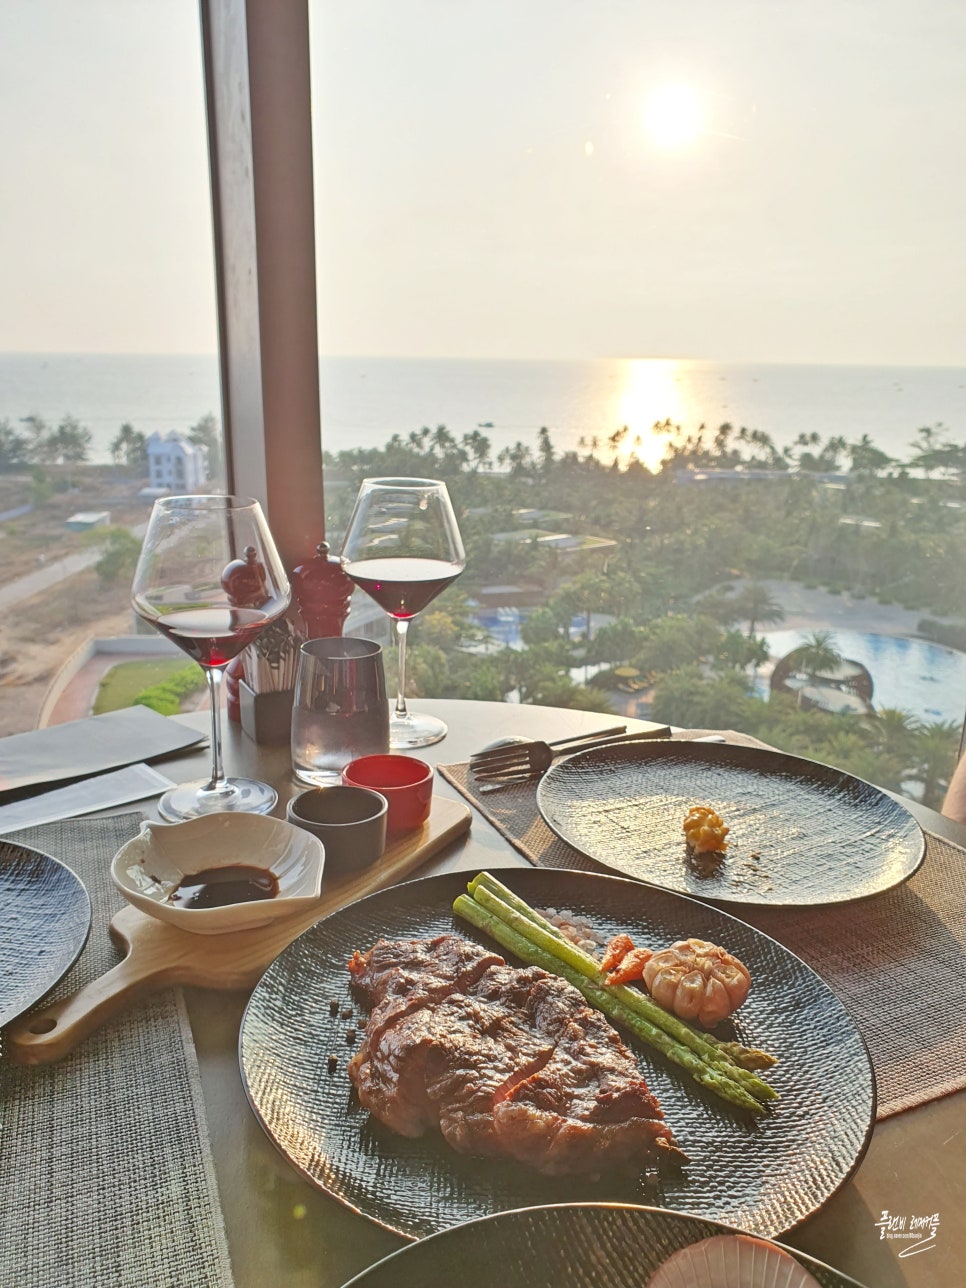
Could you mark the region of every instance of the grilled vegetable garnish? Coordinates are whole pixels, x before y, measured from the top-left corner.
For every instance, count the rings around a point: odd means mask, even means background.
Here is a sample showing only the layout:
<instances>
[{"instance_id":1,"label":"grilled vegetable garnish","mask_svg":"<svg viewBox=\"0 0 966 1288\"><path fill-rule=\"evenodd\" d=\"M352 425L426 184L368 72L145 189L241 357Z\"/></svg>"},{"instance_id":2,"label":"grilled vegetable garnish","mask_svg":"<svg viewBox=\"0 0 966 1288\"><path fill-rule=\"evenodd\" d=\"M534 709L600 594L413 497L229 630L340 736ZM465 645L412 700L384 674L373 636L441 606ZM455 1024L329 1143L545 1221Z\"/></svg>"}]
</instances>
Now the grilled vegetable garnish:
<instances>
[{"instance_id":1,"label":"grilled vegetable garnish","mask_svg":"<svg viewBox=\"0 0 966 1288\"><path fill-rule=\"evenodd\" d=\"M715 1025L740 1007L747 997L751 986L750 973L740 961L721 947L692 937L652 955L643 968L643 978L648 991L659 1004L684 1019L695 1020L707 1027Z\"/></svg>"},{"instance_id":2,"label":"grilled vegetable garnish","mask_svg":"<svg viewBox=\"0 0 966 1288\"><path fill-rule=\"evenodd\" d=\"M731 1103L753 1113L762 1113L766 1102L778 1098L775 1091L712 1036L700 1034L638 989L605 984L599 961L563 938L560 931L490 874L483 871L469 883L468 893L455 899L454 912L488 934L522 960L568 979L593 1005L688 1072L695 1081Z\"/></svg>"},{"instance_id":3,"label":"grilled vegetable garnish","mask_svg":"<svg viewBox=\"0 0 966 1288\"><path fill-rule=\"evenodd\" d=\"M606 977L605 983L609 986L632 982L643 978L644 970L647 963L654 955L653 950L646 948L632 946L628 952L624 954L618 965Z\"/></svg>"},{"instance_id":4,"label":"grilled vegetable garnish","mask_svg":"<svg viewBox=\"0 0 966 1288\"><path fill-rule=\"evenodd\" d=\"M712 808L705 806L696 806L691 808L685 818L683 825L687 847L694 854L724 853L728 845L726 837L730 829L724 824L722 819Z\"/></svg>"},{"instance_id":5,"label":"grilled vegetable garnish","mask_svg":"<svg viewBox=\"0 0 966 1288\"><path fill-rule=\"evenodd\" d=\"M618 934L606 946L601 963L601 969L606 972L614 970L621 963L623 959L634 947L633 941L627 934Z\"/></svg>"}]
</instances>

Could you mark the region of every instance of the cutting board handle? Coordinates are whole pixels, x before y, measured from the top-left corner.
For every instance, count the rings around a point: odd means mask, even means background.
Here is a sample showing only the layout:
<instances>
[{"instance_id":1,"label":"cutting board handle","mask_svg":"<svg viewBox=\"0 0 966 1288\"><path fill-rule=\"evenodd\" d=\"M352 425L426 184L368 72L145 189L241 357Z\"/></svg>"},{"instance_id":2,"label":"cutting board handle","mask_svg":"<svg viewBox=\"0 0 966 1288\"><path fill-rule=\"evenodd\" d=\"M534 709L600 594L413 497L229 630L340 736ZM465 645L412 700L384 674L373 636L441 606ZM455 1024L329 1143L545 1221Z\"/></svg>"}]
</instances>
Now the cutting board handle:
<instances>
[{"instance_id":1,"label":"cutting board handle","mask_svg":"<svg viewBox=\"0 0 966 1288\"><path fill-rule=\"evenodd\" d=\"M91 981L75 993L19 1020L8 1029L9 1041L16 1052L15 1061L24 1064L46 1063L59 1060L141 994L178 981L167 979L152 957L130 952L123 960L103 975Z\"/></svg>"},{"instance_id":2,"label":"cutting board handle","mask_svg":"<svg viewBox=\"0 0 966 1288\"><path fill-rule=\"evenodd\" d=\"M394 839L379 862L357 873L323 880L322 896L309 909L257 929L212 935L186 932L127 905L111 921L111 937L127 951L124 959L102 976L83 986L75 993L13 1022L4 1030L5 1048L11 1060L24 1064L48 1063L61 1059L90 1034L143 993L181 984L228 990L253 988L269 965L288 944L319 920L349 903L408 877L433 855L469 830L472 812L465 804L443 797L435 798L430 817L420 830Z\"/></svg>"}]
</instances>

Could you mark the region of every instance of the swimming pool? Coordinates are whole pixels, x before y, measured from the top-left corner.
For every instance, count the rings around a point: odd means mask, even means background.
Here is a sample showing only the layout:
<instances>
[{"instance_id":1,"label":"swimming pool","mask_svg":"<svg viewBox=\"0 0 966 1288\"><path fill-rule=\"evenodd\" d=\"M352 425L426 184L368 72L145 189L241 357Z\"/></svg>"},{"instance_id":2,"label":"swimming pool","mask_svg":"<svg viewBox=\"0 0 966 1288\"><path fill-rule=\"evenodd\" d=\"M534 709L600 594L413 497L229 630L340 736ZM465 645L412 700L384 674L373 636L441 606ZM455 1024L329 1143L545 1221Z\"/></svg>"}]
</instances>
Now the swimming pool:
<instances>
[{"instance_id":1,"label":"swimming pool","mask_svg":"<svg viewBox=\"0 0 966 1288\"><path fill-rule=\"evenodd\" d=\"M889 708L906 710L925 722L944 720L962 723L966 707L966 654L924 640L836 629L831 632L833 645L844 656L862 663L871 674L874 686L873 704L876 709ZM763 632L773 658L781 658L804 642L814 631L784 630ZM766 698L769 690L768 677L759 678L757 689Z\"/></svg>"}]
</instances>

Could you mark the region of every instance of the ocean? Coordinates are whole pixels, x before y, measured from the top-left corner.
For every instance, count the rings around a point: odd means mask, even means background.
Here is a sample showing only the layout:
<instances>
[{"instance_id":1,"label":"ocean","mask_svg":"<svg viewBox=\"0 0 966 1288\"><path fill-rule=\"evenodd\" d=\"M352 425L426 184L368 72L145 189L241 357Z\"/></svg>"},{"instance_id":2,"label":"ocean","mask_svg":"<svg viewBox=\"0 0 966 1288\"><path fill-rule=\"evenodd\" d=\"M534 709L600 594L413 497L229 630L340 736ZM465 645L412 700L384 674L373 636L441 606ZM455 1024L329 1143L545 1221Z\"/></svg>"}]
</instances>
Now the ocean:
<instances>
[{"instance_id":1,"label":"ocean","mask_svg":"<svg viewBox=\"0 0 966 1288\"><path fill-rule=\"evenodd\" d=\"M457 437L479 428L491 440L493 455L519 441L534 448L539 427L546 426L558 451L586 450L595 438L608 456L607 439L624 425L629 429L621 455L633 448L646 465L657 466L665 445L651 427L668 419L690 432L703 423L714 430L724 421L769 433L780 447L802 434L841 435L851 442L865 434L890 455L906 459L918 428L941 426L956 442L966 440L966 367L899 367L719 364L687 360L511 361L326 357L319 363L325 449L380 446L393 435L444 424ZM207 412L220 416L217 361L213 355L0 354L0 418L16 429L22 417L37 413L52 425L69 413L93 431L93 461L109 461L109 445L125 420L142 432L187 430Z\"/></svg>"}]
</instances>

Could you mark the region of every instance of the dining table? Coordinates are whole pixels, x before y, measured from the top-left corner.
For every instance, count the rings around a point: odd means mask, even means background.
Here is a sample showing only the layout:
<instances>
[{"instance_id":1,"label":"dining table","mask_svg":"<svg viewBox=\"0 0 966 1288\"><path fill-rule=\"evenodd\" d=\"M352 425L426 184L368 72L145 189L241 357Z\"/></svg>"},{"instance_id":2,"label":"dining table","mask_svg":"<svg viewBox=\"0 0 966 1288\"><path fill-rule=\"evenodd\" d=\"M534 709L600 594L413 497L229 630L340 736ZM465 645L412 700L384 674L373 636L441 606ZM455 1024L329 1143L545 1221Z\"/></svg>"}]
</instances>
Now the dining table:
<instances>
[{"instance_id":1,"label":"dining table","mask_svg":"<svg viewBox=\"0 0 966 1288\"><path fill-rule=\"evenodd\" d=\"M376 1261L406 1246L405 1240L312 1185L278 1151L250 1107L239 1069L239 1034L250 991L185 986L182 993L199 1076L198 1120L204 1132L230 1264L219 1281L241 1288L339 1288ZM853 1174L807 1219L779 1239L871 1288L952 1288L966 1277L966 1091L954 1090L877 1120L867 1149ZM616 720L598 712L494 702L420 699L418 706L444 719L449 731L444 740L415 754L437 766L461 765L491 741L512 736L551 740L596 731ZM469 830L428 861L410 880L440 874L530 867L527 857L476 804ZM227 771L260 778L274 785L280 797L273 813L284 819L287 800L302 787L293 776L288 745L258 745L232 722L226 728L223 750ZM913 801L903 802L928 835L966 852L966 828ZM199 777L207 769L207 750L195 748L157 766L175 782ZM891 1236L897 1224L930 1217L933 1236L916 1255L908 1255L909 1242ZM436 776L436 796L464 801L457 775L443 772ZM103 1285L137 1281L124 1273L124 1235L120 1235L120 1269L104 1270ZM129 1231L131 1264L143 1256L144 1231ZM187 1263L178 1285L215 1282ZM207 714L199 713L176 717L201 730L207 726ZM128 807L156 819L153 798ZM649 722L621 718L630 732L650 730ZM24 1205L44 1205L44 1193L24 1193ZM11 1148L31 1148L29 1141L3 1142L9 1161ZM80 1069L86 1056L83 1044L70 1057ZM56 1207L48 1233L53 1241L58 1238ZM179 1202L178 1195L157 1195L157 1203ZM94 924L92 936L106 936L106 926ZM135 998L130 1013L145 1003ZM182 1107L169 1106L176 1118Z\"/></svg>"}]
</instances>

